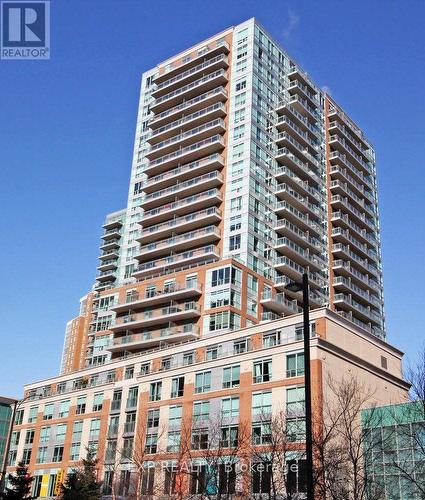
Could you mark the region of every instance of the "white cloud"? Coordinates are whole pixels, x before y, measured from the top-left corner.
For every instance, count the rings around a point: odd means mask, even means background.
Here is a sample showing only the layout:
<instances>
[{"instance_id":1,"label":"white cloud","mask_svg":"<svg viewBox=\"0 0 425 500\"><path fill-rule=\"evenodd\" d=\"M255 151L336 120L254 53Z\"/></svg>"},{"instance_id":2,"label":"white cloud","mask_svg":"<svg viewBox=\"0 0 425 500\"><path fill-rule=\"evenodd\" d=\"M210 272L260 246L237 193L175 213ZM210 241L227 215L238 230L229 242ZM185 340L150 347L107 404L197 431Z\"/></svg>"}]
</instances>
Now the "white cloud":
<instances>
[{"instance_id":1,"label":"white cloud","mask_svg":"<svg viewBox=\"0 0 425 500\"><path fill-rule=\"evenodd\" d=\"M288 12L288 22L282 33L283 35L286 39L290 39L294 31L295 31L299 24L300 19L298 15L294 14L290 9Z\"/></svg>"}]
</instances>

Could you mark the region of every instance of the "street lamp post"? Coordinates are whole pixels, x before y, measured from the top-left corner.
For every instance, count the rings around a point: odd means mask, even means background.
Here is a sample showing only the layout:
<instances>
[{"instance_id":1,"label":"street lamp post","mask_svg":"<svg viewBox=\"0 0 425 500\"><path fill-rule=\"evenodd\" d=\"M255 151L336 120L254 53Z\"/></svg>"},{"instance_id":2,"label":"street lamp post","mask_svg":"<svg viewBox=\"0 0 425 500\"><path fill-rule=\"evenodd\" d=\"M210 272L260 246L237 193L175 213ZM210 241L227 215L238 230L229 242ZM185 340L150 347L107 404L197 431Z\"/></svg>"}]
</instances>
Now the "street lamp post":
<instances>
[{"instance_id":1,"label":"street lamp post","mask_svg":"<svg viewBox=\"0 0 425 500\"><path fill-rule=\"evenodd\" d=\"M303 329L304 351L304 365L305 387L305 410L306 432L306 462L307 484L307 500L314 500L313 462L313 447L312 424L312 408L311 385L310 349L310 331L309 308L309 289L308 274L304 273L302 277L302 282L290 282L285 288L290 291L295 292L303 291Z\"/></svg>"}]
</instances>

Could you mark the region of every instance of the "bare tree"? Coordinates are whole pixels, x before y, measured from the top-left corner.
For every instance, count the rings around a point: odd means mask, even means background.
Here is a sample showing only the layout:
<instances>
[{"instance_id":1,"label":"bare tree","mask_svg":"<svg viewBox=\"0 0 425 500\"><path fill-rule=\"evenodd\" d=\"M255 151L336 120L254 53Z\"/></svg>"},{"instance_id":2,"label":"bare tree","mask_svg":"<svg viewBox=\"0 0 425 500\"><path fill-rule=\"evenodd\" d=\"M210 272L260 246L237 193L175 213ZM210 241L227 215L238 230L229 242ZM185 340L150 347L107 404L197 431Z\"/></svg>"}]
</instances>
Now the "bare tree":
<instances>
[{"instance_id":1,"label":"bare tree","mask_svg":"<svg viewBox=\"0 0 425 500\"><path fill-rule=\"evenodd\" d=\"M373 443L364 439L363 428L368 425L361 416L361 411L367 407L372 407L374 392L367 386L351 375L338 381L329 376L327 380L326 403L322 408L323 417L320 424L315 427L313 434L313 446L315 478L315 488L318 496L323 499L340 500L379 500L383 498L383 492L379 484L375 484L371 475L368 460ZM373 420L374 412L373 407L369 413L369 418Z\"/></svg>"},{"instance_id":2,"label":"bare tree","mask_svg":"<svg viewBox=\"0 0 425 500\"><path fill-rule=\"evenodd\" d=\"M243 465L247 462L250 446L250 428L242 422L236 423L220 414L209 417L208 422L188 422L182 430L182 440L180 454L180 463L185 465L180 471L181 475L186 475L186 493L183 498L226 500L237 498L245 498L247 470Z\"/></svg>"}]
</instances>

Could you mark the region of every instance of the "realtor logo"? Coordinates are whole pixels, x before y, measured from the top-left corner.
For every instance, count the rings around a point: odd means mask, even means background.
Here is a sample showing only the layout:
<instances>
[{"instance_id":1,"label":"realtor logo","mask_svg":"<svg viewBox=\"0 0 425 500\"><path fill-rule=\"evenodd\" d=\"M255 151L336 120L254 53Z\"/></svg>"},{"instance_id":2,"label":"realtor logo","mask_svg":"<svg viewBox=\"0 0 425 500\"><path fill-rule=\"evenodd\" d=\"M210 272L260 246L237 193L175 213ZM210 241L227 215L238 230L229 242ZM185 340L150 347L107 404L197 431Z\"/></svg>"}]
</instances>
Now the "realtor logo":
<instances>
[{"instance_id":1,"label":"realtor logo","mask_svg":"<svg viewBox=\"0 0 425 500\"><path fill-rule=\"evenodd\" d=\"M1 59L26 59L30 60L39 59L50 59L50 2L46 1L1 1Z\"/></svg>"}]
</instances>

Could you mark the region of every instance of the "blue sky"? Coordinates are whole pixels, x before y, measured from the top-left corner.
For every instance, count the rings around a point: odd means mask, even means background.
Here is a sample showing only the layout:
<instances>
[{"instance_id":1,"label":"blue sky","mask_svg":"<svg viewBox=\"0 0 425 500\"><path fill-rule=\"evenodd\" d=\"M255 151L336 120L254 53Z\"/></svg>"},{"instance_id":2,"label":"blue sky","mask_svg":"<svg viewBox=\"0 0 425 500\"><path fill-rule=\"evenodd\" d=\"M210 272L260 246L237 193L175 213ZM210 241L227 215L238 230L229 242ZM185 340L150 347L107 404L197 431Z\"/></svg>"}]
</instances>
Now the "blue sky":
<instances>
[{"instance_id":1,"label":"blue sky","mask_svg":"<svg viewBox=\"0 0 425 500\"><path fill-rule=\"evenodd\" d=\"M425 309L423 284L425 280L424 252L425 108L425 55L423 29L425 2L409 0L304 1L198 0L177 1L107 0L51 1L51 36L52 56L50 61L0 61L0 197L2 220L1 269L1 314L0 391L1 395L20 396L23 384L58 374L65 322L77 314L79 297L90 289L95 274L103 215L125 206L131 160L141 73L167 57L225 28L255 16L321 86L326 86L334 97L365 130L377 149L379 190L388 339L413 359L424 344L424 323L420 315Z\"/></svg>"}]
</instances>

